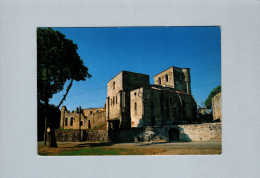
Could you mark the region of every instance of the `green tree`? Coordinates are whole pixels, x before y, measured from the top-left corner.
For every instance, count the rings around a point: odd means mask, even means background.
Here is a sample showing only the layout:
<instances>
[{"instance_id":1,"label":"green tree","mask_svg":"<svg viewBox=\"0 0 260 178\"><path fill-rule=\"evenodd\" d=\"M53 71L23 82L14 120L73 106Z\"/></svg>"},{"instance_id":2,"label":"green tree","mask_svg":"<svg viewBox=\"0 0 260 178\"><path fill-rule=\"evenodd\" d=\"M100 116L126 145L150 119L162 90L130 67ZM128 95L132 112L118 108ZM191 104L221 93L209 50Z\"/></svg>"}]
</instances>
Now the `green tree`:
<instances>
[{"instance_id":1,"label":"green tree","mask_svg":"<svg viewBox=\"0 0 260 178\"><path fill-rule=\"evenodd\" d=\"M211 109L212 105L211 100L217 93L221 92L221 85L218 86L212 90L205 101L205 103L204 103L207 108Z\"/></svg>"},{"instance_id":2,"label":"green tree","mask_svg":"<svg viewBox=\"0 0 260 178\"><path fill-rule=\"evenodd\" d=\"M44 104L45 126L44 141L46 146L47 131L46 133L47 127L51 128L50 129L49 136L49 147L57 147L57 146L53 124L48 112L49 110L49 101L53 96L55 94L63 90L64 88L64 84L69 80L69 84L63 97L58 106L58 109L65 99L74 81L84 81L92 76L88 72L88 68L84 66L83 61L80 57L77 52L78 46L74 44L72 40L66 39L65 35L61 33L50 28L37 28L37 101Z\"/></svg>"}]
</instances>

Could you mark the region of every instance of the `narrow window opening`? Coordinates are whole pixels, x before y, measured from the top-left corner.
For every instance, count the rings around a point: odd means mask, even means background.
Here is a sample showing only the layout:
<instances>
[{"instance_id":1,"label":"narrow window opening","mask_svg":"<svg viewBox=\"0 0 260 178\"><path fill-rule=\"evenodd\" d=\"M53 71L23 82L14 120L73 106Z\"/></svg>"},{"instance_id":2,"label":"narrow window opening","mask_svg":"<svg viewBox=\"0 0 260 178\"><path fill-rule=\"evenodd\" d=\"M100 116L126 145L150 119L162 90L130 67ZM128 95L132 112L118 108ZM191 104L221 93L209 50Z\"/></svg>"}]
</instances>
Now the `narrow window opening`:
<instances>
[{"instance_id":1,"label":"narrow window opening","mask_svg":"<svg viewBox=\"0 0 260 178\"><path fill-rule=\"evenodd\" d=\"M89 119L88 121L88 126L89 130L91 128L91 124Z\"/></svg>"},{"instance_id":2,"label":"narrow window opening","mask_svg":"<svg viewBox=\"0 0 260 178\"><path fill-rule=\"evenodd\" d=\"M135 101L134 107L135 111L135 115L137 115L137 103Z\"/></svg>"},{"instance_id":3,"label":"narrow window opening","mask_svg":"<svg viewBox=\"0 0 260 178\"><path fill-rule=\"evenodd\" d=\"M161 78L159 76L158 81L159 85L161 85Z\"/></svg>"},{"instance_id":4,"label":"narrow window opening","mask_svg":"<svg viewBox=\"0 0 260 178\"><path fill-rule=\"evenodd\" d=\"M73 126L73 122L74 118L72 117L71 116L70 125L71 126Z\"/></svg>"},{"instance_id":5,"label":"narrow window opening","mask_svg":"<svg viewBox=\"0 0 260 178\"><path fill-rule=\"evenodd\" d=\"M165 81L168 82L168 74L166 74L165 77Z\"/></svg>"},{"instance_id":6,"label":"narrow window opening","mask_svg":"<svg viewBox=\"0 0 260 178\"><path fill-rule=\"evenodd\" d=\"M116 105L117 103L117 95L116 97Z\"/></svg>"},{"instance_id":7,"label":"narrow window opening","mask_svg":"<svg viewBox=\"0 0 260 178\"><path fill-rule=\"evenodd\" d=\"M65 126L69 125L68 124L68 118L65 118Z\"/></svg>"},{"instance_id":8,"label":"narrow window opening","mask_svg":"<svg viewBox=\"0 0 260 178\"><path fill-rule=\"evenodd\" d=\"M83 125L83 121L80 121L80 126L82 126Z\"/></svg>"},{"instance_id":9,"label":"narrow window opening","mask_svg":"<svg viewBox=\"0 0 260 178\"><path fill-rule=\"evenodd\" d=\"M115 82L113 82L113 89L115 89Z\"/></svg>"}]
</instances>

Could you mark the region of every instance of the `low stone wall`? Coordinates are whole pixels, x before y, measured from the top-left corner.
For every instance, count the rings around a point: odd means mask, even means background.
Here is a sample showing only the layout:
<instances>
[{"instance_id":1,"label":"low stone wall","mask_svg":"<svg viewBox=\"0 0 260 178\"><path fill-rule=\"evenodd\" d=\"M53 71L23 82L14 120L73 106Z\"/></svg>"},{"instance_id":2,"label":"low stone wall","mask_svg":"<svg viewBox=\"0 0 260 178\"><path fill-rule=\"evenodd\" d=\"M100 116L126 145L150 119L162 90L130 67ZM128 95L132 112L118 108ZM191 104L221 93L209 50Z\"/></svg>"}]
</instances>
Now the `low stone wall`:
<instances>
[{"instance_id":1,"label":"low stone wall","mask_svg":"<svg viewBox=\"0 0 260 178\"><path fill-rule=\"evenodd\" d=\"M169 141L168 136L169 138L167 130L165 127L147 127L144 129L143 136L143 141L150 142L164 142Z\"/></svg>"},{"instance_id":2,"label":"low stone wall","mask_svg":"<svg viewBox=\"0 0 260 178\"><path fill-rule=\"evenodd\" d=\"M118 133L114 133L116 134L115 139L115 141L120 142L134 142L143 141L143 128L133 128L129 129L119 130Z\"/></svg>"},{"instance_id":3,"label":"low stone wall","mask_svg":"<svg viewBox=\"0 0 260 178\"><path fill-rule=\"evenodd\" d=\"M179 125L175 125L156 127L133 128L129 129L120 130L115 133L110 133L106 130L96 130L92 129L88 130L81 130L81 137L82 141L105 142L110 142L111 140L117 142L139 142L143 141L148 142L156 142L179 141L221 141L222 129L221 123L206 123L202 124L195 124ZM75 142L79 141L79 130L56 130L55 133L57 141Z\"/></svg>"},{"instance_id":4,"label":"low stone wall","mask_svg":"<svg viewBox=\"0 0 260 178\"><path fill-rule=\"evenodd\" d=\"M105 142L109 142L110 140L109 141L108 131L106 130L95 130L89 129L91 130L81 130L81 141L90 141L97 142L95 141ZM79 130L71 130L65 129L67 130L56 130L55 133L56 139L57 141L68 142L78 142L79 140Z\"/></svg>"},{"instance_id":5,"label":"low stone wall","mask_svg":"<svg viewBox=\"0 0 260 178\"><path fill-rule=\"evenodd\" d=\"M133 128L126 130L120 130L117 134L116 141L135 141L156 142L179 141L221 141L222 129L221 123L206 123L202 124L196 124L180 125L176 125L157 127L151 127L137 128Z\"/></svg>"},{"instance_id":6,"label":"low stone wall","mask_svg":"<svg viewBox=\"0 0 260 178\"><path fill-rule=\"evenodd\" d=\"M82 140L83 141L91 141L106 142L110 142L109 135L108 136L108 131L106 130L85 130L87 131L83 131ZM85 136L87 137L84 137Z\"/></svg>"},{"instance_id":7,"label":"low stone wall","mask_svg":"<svg viewBox=\"0 0 260 178\"><path fill-rule=\"evenodd\" d=\"M206 123L202 124L197 124L185 125L181 125L171 126L171 128L174 128L179 130L179 140L182 141L221 141L222 135L222 127L221 123Z\"/></svg>"}]
</instances>

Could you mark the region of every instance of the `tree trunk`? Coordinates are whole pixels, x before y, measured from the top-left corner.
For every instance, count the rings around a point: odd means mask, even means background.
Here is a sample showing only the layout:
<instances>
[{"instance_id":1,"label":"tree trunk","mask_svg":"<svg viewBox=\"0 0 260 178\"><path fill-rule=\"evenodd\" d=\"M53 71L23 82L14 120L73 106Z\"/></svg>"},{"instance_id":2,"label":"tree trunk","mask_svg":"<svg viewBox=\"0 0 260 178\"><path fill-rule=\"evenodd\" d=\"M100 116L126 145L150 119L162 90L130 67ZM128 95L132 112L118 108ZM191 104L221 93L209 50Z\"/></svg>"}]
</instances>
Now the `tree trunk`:
<instances>
[{"instance_id":1,"label":"tree trunk","mask_svg":"<svg viewBox=\"0 0 260 178\"><path fill-rule=\"evenodd\" d=\"M55 134L54 125L53 127L52 119L48 118L50 117L49 114L49 92L51 91L47 91L47 97L45 99L45 135L44 142L46 146L47 133L47 127L51 128L49 130L48 128L49 132L48 135L49 145L47 146L52 147L57 147L56 139ZM47 83L47 87L49 87L49 79L48 66L46 66L46 73Z\"/></svg>"},{"instance_id":2,"label":"tree trunk","mask_svg":"<svg viewBox=\"0 0 260 178\"><path fill-rule=\"evenodd\" d=\"M45 122L44 129L44 144L46 147L47 133L47 117L45 114L45 120L44 124Z\"/></svg>"},{"instance_id":3,"label":"tree trunk","mask_svg":"<svg viewBox=\"0 0 260 178\"><path fill-rule=\"evenodd\" d=\"M61 105L66 99L66 97L71 88L73 83L73 79L71 79L70 83L67 88L66 91L66 92L59 104L58 107L58 109Z\"/></svg>"},{"instance_id":4,"label":"tree trunk","mask_svg":"<svg viewBox=\"0 0 260 178\"><path fill-rule=\"evenodd\" d=\"M58 147L57 144L56 139L55 132L54 128L50 128L50 132L48 133L49 137L49 147Z\"/></svg>"},{"instance_id":5,"label":"tree trunk","mask_svg":"<svg viewBox=\"0 0 260 178\"><path fill-rule=\"evenodd\" d=\"M47 122L46 126L44 127L46 127L45 134L46 138L45 136L46 139L48 134L48 139L49 143L48 146L51 147L58 147L57 144L55 134L54 126L52 122L53 122L52 119L51 120L48 110L49 112L49 102L47 98L46 103L46 117L45 117ZM48 132L47 134L47 127L49 127ZM46 143L46 140L45 141Z\"/></svg>"},{"instance_id":6,"label":"tree trunk","mask_svg":"<svg viewBox=\"0 0 260 178\"><path fill-rule=\"evenodd\" d=\"M47 137L47 132L48 118L48 99L45 99L45 109L44 110L45 118L44 133L44 144L46 147Z\"/></svg>"}]
</instances>

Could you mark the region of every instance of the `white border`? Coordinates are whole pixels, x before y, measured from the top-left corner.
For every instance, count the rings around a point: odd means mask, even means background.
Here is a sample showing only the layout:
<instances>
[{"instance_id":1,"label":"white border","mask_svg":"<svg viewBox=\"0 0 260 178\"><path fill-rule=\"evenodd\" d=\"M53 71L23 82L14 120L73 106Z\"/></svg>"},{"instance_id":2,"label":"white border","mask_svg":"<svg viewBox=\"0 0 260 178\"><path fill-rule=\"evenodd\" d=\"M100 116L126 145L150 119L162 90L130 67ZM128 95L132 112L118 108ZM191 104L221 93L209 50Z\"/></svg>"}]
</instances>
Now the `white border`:
<instances>
[{"instance_id":1,"label":"white border","mask_svg":"<svg viewBox=\"0 0 260 178\"><path fill-rule=\"evenodd\" d=\"M107 177L237 177L256 177L259 173L259 129L260 122L259 97L259 77L260 55L259 42L260 38L259 22L260 16L259 9L259 1L255 0L249 1L215 1L200 0L196 1L164 0L112 0L108 1L104 0L93 1L45 0L36 1L30 0L0 0L0 126L0 177ZM73 157L42 157L37 155L36 136L36 115L37 111L36 102L36 26L77 27L100 26L199 26L207 26L220 25L222 30L222 60L223 126L223 154L216 156L111 156L98 157L87 156Z\"/></svg>"}]
</instances>

